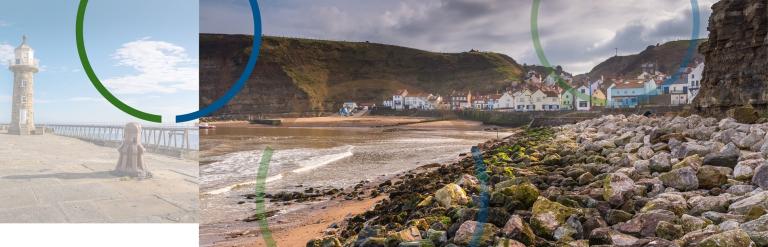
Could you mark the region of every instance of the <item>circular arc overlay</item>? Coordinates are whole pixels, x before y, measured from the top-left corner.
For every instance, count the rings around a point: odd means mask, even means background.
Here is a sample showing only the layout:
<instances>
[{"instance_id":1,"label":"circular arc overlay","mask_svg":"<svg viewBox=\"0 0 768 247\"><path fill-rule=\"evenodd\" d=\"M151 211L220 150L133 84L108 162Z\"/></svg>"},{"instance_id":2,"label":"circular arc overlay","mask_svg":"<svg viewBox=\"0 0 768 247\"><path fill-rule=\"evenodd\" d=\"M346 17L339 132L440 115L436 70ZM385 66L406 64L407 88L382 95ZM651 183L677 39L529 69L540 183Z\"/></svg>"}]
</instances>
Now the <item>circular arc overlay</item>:
<instances>
[{"instance_id":1,"label":"circular arc overlay","mask_svg":"<svg viewBox=\"0 0 768 247\"><path fill-rule=\"evenodd\" d=\"M538 17L541 0L533 0L531 15L531 33L532 39L537 56L541 64L550 70L550 74L555 76L557 83L557 85L576 96L582 99L590 99L592 95L583 94L579 92L565 82L560 76L555 73L553 68L546 56L540 41L540 36L538 26ZM693 57L698 44L698 38L700 31L700 12L698 2L697 0L690 0L692 11L692 29L690 41L686 52L681 62L680 67L672 76L664 81L661 86L674 83L684 70L690 63ZM591 82L586 83L592 92ZM642 96L648 96L648 94L643 94Z\"/></svg>"},{"instance_id":2,"label":"circular arc overlay","mask_svg":"<svg viewBox=\"0 0 768 247\"><path fill-rule=\"evenodd\" d=\"M208 106L195 112L175 116L176 123L187 122L209 115L224 106L240 92L251 75L257 62L260 51L262 30L260 10L257 0L249 0L251 8L253 20L254 30L252 49L247 65L240 77L230 89L221 97ZM103 84L95 73L88 58L84 42L84 25L85 13L87 8L88 0L80 0L76 21L76 40L78 53L85 72L89 79L97 90L106 100L119 109L132 116L146 121L158 123L162 123L162 116L141 111L126 104L111 93Z\"/></svg>"}]
</instances>

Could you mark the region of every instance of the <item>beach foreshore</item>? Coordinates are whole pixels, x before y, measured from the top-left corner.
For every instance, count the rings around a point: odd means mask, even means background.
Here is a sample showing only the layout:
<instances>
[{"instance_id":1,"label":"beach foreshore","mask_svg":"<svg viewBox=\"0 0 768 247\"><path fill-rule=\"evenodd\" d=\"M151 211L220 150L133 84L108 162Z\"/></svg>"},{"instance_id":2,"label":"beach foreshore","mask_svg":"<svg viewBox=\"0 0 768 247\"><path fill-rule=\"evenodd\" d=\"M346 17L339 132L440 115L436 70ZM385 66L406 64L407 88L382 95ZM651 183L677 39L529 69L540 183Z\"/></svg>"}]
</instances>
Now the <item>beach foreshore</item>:
<instances>
[{"instance_id":1,"label":"beach foreshore","mask_svg":"<svg viewBox=\"0 0 768 247\"><path fill-rule=\"evenodd\" d=\"M377 127L381 128L392 127L429 128L451 128L474 129L480 129L488 127L479 122L462 120L446 120L437 118L415 117L370 116L356 117L348 117L333 116L329 117L293 118L275 118L281 121L280 127ZM210 125L219 126L233 127L252 126L266 126L264 125L252 124L247 121L216 121L207 123Z\"/></svg>"},{"instance_id":2,"label":"beach foreshore","mask_svg":"<svg viewBox=\"0 0 768 247\"><path fill-rule=\"evenodd\" d=\"M308 201L299 201L293 200L288 202L288 207L300 209L284 210L286 206L283 201L268 199L268 205L267 210L281 210L268 218L270 231L278 246L304 246L310 240L336 230L342 230L346 221L353 217L370 210L378 203L388 198L388 191L407 177L437 169L443 164L434 164L422 163L422 165L394 174L380 176L375 179L341 189L340 193L313 199ZM201 246L266 246L259 225L258 221L245 222L243 218L237 222L216 222L201 225ZM401 118L379 117L371 117L365 121L385 119L391 124L407 122L412 123L407 125L387 128L383 131L424 131L452 129L461 131L481 131L495 128L477 122L454 120L428 121L431 119L421 119L405 121ZM246 122L224 122L214 124L222 128L250 126L264 128L264 125L252 125ZM329 121L313 119L303 121L324 124L334 121L342 121L346 119ZM514 129L507 129L500 133L502 138L518 131ZM243 197L245 202L243 206L247 207L256 201ZM466 158L470 150L468 146L465 152L459 155L457 159ZM483 143L492 138L492 134L487 138L482 138L475 143ZM308 128L325 128L318 125ZM358 125L354 127L371 128Z\"/></svg>"}]
</instances>

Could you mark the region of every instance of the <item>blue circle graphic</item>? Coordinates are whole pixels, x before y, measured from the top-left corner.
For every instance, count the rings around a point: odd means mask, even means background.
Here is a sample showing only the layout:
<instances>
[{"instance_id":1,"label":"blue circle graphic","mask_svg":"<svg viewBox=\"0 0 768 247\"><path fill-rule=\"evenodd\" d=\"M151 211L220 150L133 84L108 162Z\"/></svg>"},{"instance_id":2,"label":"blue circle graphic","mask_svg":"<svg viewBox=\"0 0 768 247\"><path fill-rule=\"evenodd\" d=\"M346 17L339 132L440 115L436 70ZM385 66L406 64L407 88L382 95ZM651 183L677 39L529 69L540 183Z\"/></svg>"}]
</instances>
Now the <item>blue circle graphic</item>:
<instances>
[{"instance_id":1,"label":"blue circle graphic","mask_svg":"<svg viewBox=\"0 0 768 247\"><path fill-rule=\"evenodd\" d=\"M249 0L253 17L254 32L253 41L251 52L248 62L244 71L234 85L221 97L208 106L195 112L176 116L176 123L186 122L201 118L209 115L223 107L237 95L244 87L247 81L251 76L257 62L259 56L262 39L262 32L261 17L259 7L257 0Z\"/></svg>"}]
</instances>

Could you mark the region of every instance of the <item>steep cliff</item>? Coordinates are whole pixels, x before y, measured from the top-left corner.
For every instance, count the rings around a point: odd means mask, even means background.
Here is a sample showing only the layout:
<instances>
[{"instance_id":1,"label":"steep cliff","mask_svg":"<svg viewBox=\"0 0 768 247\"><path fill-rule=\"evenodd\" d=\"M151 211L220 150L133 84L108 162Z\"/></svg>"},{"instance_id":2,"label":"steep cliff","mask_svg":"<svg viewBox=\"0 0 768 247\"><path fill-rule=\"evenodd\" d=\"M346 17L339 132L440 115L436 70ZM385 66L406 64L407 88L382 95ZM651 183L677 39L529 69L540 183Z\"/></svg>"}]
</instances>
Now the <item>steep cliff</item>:
<instances>
[{"instance_id":1,"label":"steep cliff","mask_svg":"<svg viewBox=\"0 0 768 247\"><path fill-rule=\"evenodd\" d=\"M346 42L270 37L264 37L260 58L254 73L242 93L214 116L250 114L326 111L335 111L344 100L381 103L382 99L397 90L404 88L416 93L420 92L448 94L453 90L468 90L488 92L503 89L522 76L523 68L507 55L483 52L436 53L395 46L362 42ZM200 55L200 104L204 107L223 94L239 76L243 70L250 53L252 36L236 35L201 34Z\"/></svg>"},{"instance_id":2,"label":"steep cliff","mask_svg":"<svg viewBox=\"0 0 768 247\"><path fill-rule=\"evenodd\" d=\"M701 46L700 50L706 57L707 62L703 77L702 88L694 103L700 109L715 111L738 105L751 104L764 107L768 102L768 35L768 17L765 0L723 0L713 5L713 13L710 18L709 23L710 35L708 41Z\"/></svg>"}]
</instances>

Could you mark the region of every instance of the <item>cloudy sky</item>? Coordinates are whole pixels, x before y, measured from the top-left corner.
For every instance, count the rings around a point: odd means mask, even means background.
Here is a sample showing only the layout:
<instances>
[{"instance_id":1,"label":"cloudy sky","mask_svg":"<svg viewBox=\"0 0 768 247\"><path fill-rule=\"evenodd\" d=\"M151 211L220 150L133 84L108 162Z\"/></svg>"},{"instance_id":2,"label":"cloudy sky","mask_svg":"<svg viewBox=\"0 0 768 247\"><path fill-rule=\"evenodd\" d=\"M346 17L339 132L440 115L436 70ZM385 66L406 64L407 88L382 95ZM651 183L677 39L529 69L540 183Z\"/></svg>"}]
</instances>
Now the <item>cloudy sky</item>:
<instances>
[{"instance_id":1,"label":"cloudy sky","mask_svg":"<svg viewBox=\"0 0 768 247\"><path fill-rule=\"evenodd\" d=\"M459 52L474 49L499 52L509 55L521 63L539 64L531 43L530 22L532 0L287 0L260 0L264 32L268 35L351 41L367 41L399 45L440 52ZM702 22L699 38L707 37L706 25L714 0L542 0L539 22L542 44L551 63L563 65L567 71L578 73L587 72L598 63L613 55L617 47L620 55L636 53L653 44L680 39L690 39L692 31L692 2L698 2ZM247 0L200 0L200 32L213 33L252 33L251 18Z\"/></svg>"},{"instance_id":2,"label":"cloudy sky","mask_svg":"<svg viewBox=\"0 0 768 247\"><path fill-rule=\"evenodd\" d=\"M91 1L87 10L85 24L85 41L90 61L96 73L105 85L119 98L129 105L147 112L163 115L165 120L173 120L174 115L188 113L198 109L198 87L199 5L197 0L137 0L133 1ZM97 92L82 69L75 43L75 23L78 1L25 0L5 2L0 10L0 123L10 122L12 74L7 68L7 61L13 57L13 49L20 44L22 35L26 34L42 69L35 76L35 115L37 123L122 123L136 119L116 109Z\"/></svg>"}]
</instances>

